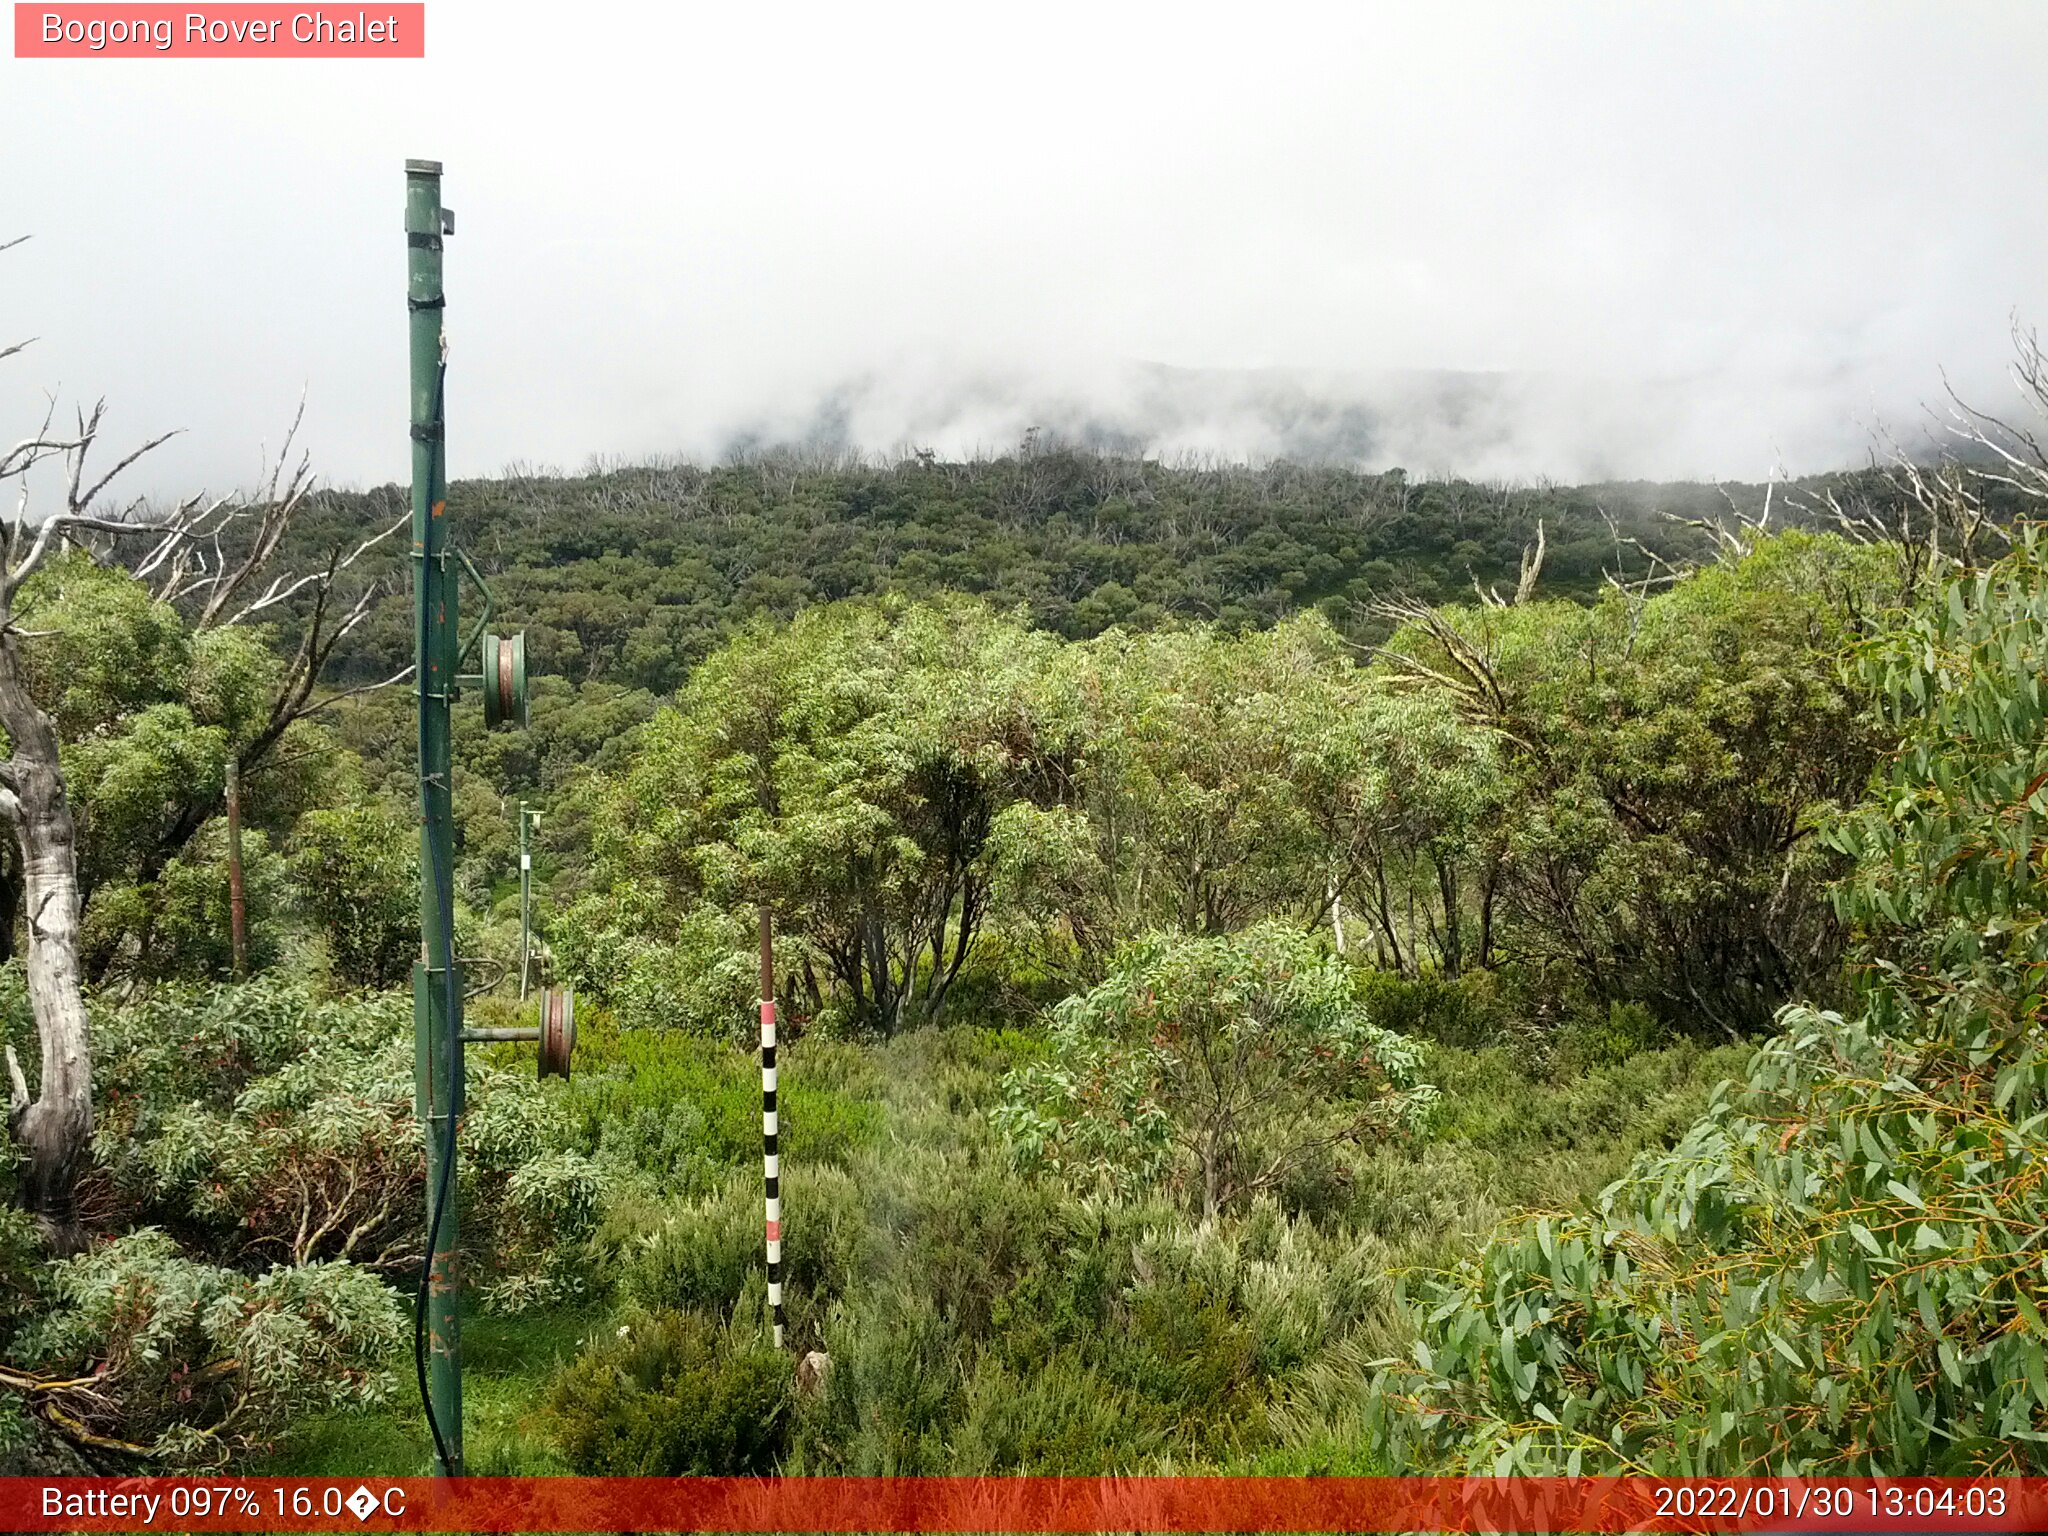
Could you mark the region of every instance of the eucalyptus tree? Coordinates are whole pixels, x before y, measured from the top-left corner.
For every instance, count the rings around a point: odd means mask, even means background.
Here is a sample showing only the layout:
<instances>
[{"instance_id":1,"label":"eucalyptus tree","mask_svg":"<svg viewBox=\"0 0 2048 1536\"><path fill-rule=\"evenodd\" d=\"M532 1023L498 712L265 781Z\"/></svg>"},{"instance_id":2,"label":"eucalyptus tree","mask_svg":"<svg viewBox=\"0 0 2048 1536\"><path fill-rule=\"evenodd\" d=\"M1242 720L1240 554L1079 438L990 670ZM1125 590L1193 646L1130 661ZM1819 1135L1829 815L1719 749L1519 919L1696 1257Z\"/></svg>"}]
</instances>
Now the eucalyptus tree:
<instances>
[{"instance_id":1,"label":"eucalyptus tree","mask_svg":"<svg viewBox=\"0 0 2048 1536\"><path fill-rule=\"evenodd\" d=\"M1902 596L1884 552L1829 534L1749 535L1729 558L1689 572L1663 590L1614 587L1593 607L1562 603L1394 610L1404 625L1379 653L1386 673L1436 693L1499 742L1505 807L1492 841L1506 958L1573 971L1596 996L1645 1000L1677 1024L1743 1037L1765 1027L1788 997L1827 988L1844 942L1826 893L1843 864L1814 835L1821 816L1855 798L1882 744L1863 686L1840 666L1844 654Z\"/></svg>"},{"instance_id":2,"label":"eucalyptus tree","mask_svg":"<svg viewBox=\"0 0 2048 1536\"><path fill-rule=\"evenodd\" d=\"M926 607L886 601L809 609L785 626L757 623L698 667L673 707L649 722L632 763L611 787L596 847L602 893L565 924L566 944L589 979L631 984L602 954L634 934L657 947L680 931L721 931L737 943L756 905L773 912L785 971L809 1012L835 999L862 1025L886 1033L938 1013L987 924L996 865L998 817L1016 800L1056 795L1067 747L1034 716L1029 685L1058 641L970 602Z\"/></svg>"},{"instance_id":3,"label":"eucalyptus tree","mask_svg":"<svg viewBox=\"0 0 2048 1536\"><path fill-rule=\"evenodd\" d=\"M1420 1287L1414 1358L1360 1384L1373 1451L1394 1472L1692 1475L2039 1475L2048 1465L2048 1373L2043 1370L2039 1235L2048 1221L2041 1165L2048 1156L2048 1066L2041 1049L2042 979L2048 972L2048 884L2039 854L2048 802L2048 732L2038 677L2048 661L2048 555L2039 526L2017 530L2011 551L1980 569L1920 573L1924 598L1858 650L1854 661L1889 740L1860 803L1823 814L1816 836L1850 862L1833 898L1856 935L1847 1007L1788 1006L1746 1072L1667 1150L1650 1151L1587 1212L1520 1219L1454 1270ZM2047 463L2019 476L2029 496L2048 500Z\"/></svg>"},{"instance_id":4,"label":"eucalyptus tree","mask_svg":"<svg viewBox=\"0 0 2048 1536\"><path fill-rule=\"evenodd\" d=\"M1382 955L1398 966L1413 961L1415 942L1396 889L1406 891L1433 852L1449 868L1483 818L1494 776L1492 736L1462 720L1446 698L1397 686L1357 665L1339 636L1321 616L1308 614L1262 632L1234 636L1209 627L1134 635L1117 630L1060 652L1050 672L1085 736L1075 771L1057 801L1014 807L1004 825L1006 895L1019 906L1051 915L1095 971L1122 941L1158 928L1222 935L1275 916L1343 931L1344 904L1367 917ZM1447 875L1449 916L1424 918L1455 970L1460 896L1455 875Z\"/></svg>"}]
</instances>

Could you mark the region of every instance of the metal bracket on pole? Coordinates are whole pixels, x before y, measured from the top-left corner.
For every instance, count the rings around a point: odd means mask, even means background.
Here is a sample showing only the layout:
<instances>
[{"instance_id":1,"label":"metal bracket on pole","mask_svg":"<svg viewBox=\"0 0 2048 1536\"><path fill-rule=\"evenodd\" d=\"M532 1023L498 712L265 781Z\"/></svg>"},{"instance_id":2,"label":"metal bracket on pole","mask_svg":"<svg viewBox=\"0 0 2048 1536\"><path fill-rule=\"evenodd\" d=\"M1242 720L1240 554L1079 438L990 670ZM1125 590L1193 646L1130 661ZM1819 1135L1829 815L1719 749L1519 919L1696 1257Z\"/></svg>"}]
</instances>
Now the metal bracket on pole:
<instances>
[{"instance_id":1,"label":"metal bracket on pole","mask_svg":"<svg viewBox=\"0 0 2048 1536\"><path fill-rule=\"evenodd\" d=\"M486 632L496 610L493 596L487 583L465 551L458 546L453 553L476 587L482 600L483 610L472 633L463 645L458 657L458 669L469 661Z\"/></svg>"}]
</instances>

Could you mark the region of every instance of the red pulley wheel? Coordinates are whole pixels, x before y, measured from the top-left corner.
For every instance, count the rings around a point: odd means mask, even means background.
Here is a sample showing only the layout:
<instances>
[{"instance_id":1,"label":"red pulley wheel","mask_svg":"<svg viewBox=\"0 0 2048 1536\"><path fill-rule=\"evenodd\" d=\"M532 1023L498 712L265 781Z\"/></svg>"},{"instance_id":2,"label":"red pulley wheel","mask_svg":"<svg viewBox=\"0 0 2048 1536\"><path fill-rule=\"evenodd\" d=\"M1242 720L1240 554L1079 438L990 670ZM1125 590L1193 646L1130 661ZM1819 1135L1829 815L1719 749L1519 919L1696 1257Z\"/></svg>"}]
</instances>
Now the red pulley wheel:
<instances>
[{"instance_id":1,"label":"red pulley wheel","mask_svg":"<svg viewBox=\"0 0 2048 1536\"><path fill-rule=\"evenodd\" d=\"M493 729L511 726L525 729L528 721L528 686L523 632L503 637L486 631L482 643L482 674L481 685L486 726Z\"/></svg>"},{"instance_id":2,"label":"red pulley wheel","mask_svg":"<svg viewBox=\"0 0 2048 1536\"><path fill-rule=\"evenodd\" d=\"M539 1075L568 1078L575 1040L573 989L548 987L539 993Z\"/></svg>"}]
</instances>

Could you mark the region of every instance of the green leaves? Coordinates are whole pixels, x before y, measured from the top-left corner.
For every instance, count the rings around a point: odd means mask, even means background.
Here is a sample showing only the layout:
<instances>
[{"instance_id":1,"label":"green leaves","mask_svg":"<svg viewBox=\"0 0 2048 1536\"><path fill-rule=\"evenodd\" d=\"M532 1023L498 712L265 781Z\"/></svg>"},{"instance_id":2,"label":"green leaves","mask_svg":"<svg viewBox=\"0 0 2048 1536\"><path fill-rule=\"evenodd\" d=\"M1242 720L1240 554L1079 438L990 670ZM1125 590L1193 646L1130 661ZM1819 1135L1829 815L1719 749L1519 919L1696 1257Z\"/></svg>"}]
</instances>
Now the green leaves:
<instances>
[{"instance_id":1,"label":"green leaves","mask_svg":"<svg viewBox=\"0 0 2048 1536\"><path fill-rule=\"evenodd\" d=\"M55 1307L17 1339L14 1349L22 1362L91 1371L102 1385L93 1405L99 1431L142 1442L171 1465L209 1466L264 1443L302 1415L380 1400L397 1386L394 1363L406 1330L400 1297L368 1271L346 1263L276 1266L254 1276L188 1259L166 1232L145 1226L52 1267Z\"/></svg>"},{"instance_id":2,"label":"green leaves","mask_svg":"<svg viewBox=\"0 0 2048 1536\"><path fill-rule=\"evenodd\" d=\"M144 587L115 566L102 566L81 550L45 563L31 578L17 602L16 622L33 636L23 642L23 658L32 691L55 721L61 738L69 741L106 731L129 712L176 700L182 702L192 665L192 646L182 621L168 605L153 602Z\"/></svg>"},{"instance_id":3,"label":"green leaves","mask_svg":"<svg viewBox=\"0 0 2048 1536\"><path fill-rule=\"evenodd\" d=\"M2048 635L2048 562L2030 530L2010 558L1982 576L1956 579L1865 657L1900 743L1870 802L1826 828L1829 840L1858 858L1841 896L1843 914L1862 926L1860 1013L1788 1008L1736 1091L1720 1099L1673 1150L1643 1159L1594 1214L1536 1221L1498 1236L1477 1259L1424 1293L1422 1366L1384 1379L1421 1417L1386 1416L1381 1431L1389 1457L1414 1467L1559 1471L1568 1465L1654 1472L2019 1473L2048 1467L2048 1377L2043 1374L2038 1233L2048 1226L2048 1192L2038 1174L2048 1154L2048 1074L2038 1048L2044 892L2032 803L2048 760L2033 688ZM1601 1258L1590 1284L1563 1261L1573 1241ZM1499 1334L1500 1349L1480 1352L1472 1341Z\"/></svg>"},{"instance_id":4,"label":"green leaves","mask_svg":"<svg viewBox=\"0 0 2048 1536\"><path fill-rule=\"evenodd\" d=\"M1284 912L1312 924L1381 857L1456 857L1493 801L1496 748L1441 700L1402 694L1355 667L1325 622L1309 618L1240 638L1205 629L1064 644L977 605L880 603L809 610L785 627L759 626L706 660L672 709L651 722L628 769L609 782L596 842L600 898L562 937L572 968L600 987L628 942L673 946L687 914L710 908L751 929L755 903L769 903L814 1012L826 1008L883 1032L935 1014L989 925L1056 966L1094 970L1131 936L1164 926L1217 934Z\"/></svg>"},{"instance_id":5,"label":"green leaves","mask_svg":"<svg viewBox=\"0 0 2048 1536\"><path fill-rule=\"evenodd\" d=\"M1859 616L1888 600L1883 558L1834 538L1797 533L1760 540L1739 559L1698 571L1654 596L1610 591L1592 608L1559 602L1441 610L1395 635L1383 663L1499 735L1505 782L1488 786L1497 812L1476 824L1504 947L1572 969L1599 999L1645 1002L1671 1025L1748 1035L1763 1030L1782 1001L1834 982L1843 936L1824 889L1843 861L1809 834L1832 807L1856 797L1876 755L1879 733L1861 708L1862 685L1844 676L1839 660L1860 633Z\"/></svg>"},{"instance_id":6,"label":"green leaves","mask_svg":"<svg viewBox=\"0 0 2048 1536\"><path fill-rule=\"evenodd\" d=\"M1010 1072L994 1120L1021 1162L1127 1197L1161 1181L1208 1214L1240 1205L1286 1181L1314 1148L1420 1126L1428 1116L1435 1092L1415 1082L1420 1053L1410 1042L1372 1024L1356 1001L1350 971L1296 929L1270 923L1227 938L1162 935L1131 946L1102 985L1062 1003L1051 1013L1051 1058Z\"/></svg>"},{"instance_id":7,"label":"green leaves","mask_svg":"<svg viewBox=\"0 0 2048 1536\"><path fill-rule=\"evenodd\" d=\"M1054 641L969 603L927 607L885 603L810 610L785 627L757 626L697 669L675 707L653 720L629 768L610 784L595 853L615 929L578 922L562 935L571 969L602 986L622 941L670 944L686 913L724 913L744 944L758 903L770 906L788 952L784 973L804 978L806 1012L830 1005L859 1025L885 1032L936 1014L980 936L1001 857L1015 870L1031 867L1031 822L1010 820L999 848L996 823L1011 807L1053 800L1075 754L1064 703L1047 678Z\"/></svg>"},{"instance_id":8,"label":"green leaves","mask_svg":"<svg viewBox=\"0 0 2048 1536\"><path fill-rule=\"evenodd\" d=\"M337 980L351 987L378 988L395 986L408 975L418 947L418 847L416 830L373 803L308 811L297 823L293 864L301 904L324 937Z\"/></svg>"}]
</instances>

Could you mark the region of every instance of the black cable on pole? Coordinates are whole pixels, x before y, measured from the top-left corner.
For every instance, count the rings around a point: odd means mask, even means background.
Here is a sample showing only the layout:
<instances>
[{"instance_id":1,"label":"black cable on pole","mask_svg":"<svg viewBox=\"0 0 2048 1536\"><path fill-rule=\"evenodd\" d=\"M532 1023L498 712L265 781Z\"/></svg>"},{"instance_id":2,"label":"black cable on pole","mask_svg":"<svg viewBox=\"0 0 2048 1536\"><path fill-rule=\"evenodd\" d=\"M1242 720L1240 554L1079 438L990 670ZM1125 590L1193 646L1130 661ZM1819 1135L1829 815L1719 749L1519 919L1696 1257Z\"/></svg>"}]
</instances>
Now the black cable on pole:
<instances>
[{"instance_id":1,"label":"black cable on pole","mask_svg":"<svg viewBox=\"0 0 2048 1536\"><path fill-rule=\"evenodd\" d=\"M456 986L452 953L453 921L452 874L437 857L432 859L444 933L450 940L450 955L443 979L448 1059L443 1064L449 1086L440 1162L440 1176L431 1206L414 1311L414 1351L418 1389L443 1474L453 1474L448 1446L434 1408L428 1377L428 1309L434 1257L452 1183L456 1146L456 1122L459 1099L457 1076L459 1043L454 1023L457 1016ZM436 430L434 465L429 481L429 502L445 484L445 441ZM437 376L433 423L437 430L444 426L446 363L444 356ZM417 654L424 674L430 637L430 615L422 604ZM420 710L419 749L425 761L425 709Z\"/></svg>"}]
</instances>

